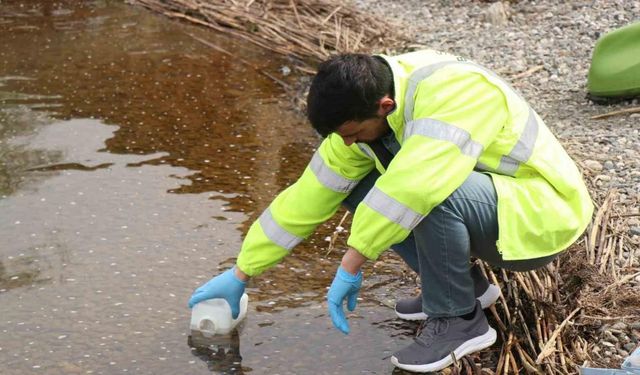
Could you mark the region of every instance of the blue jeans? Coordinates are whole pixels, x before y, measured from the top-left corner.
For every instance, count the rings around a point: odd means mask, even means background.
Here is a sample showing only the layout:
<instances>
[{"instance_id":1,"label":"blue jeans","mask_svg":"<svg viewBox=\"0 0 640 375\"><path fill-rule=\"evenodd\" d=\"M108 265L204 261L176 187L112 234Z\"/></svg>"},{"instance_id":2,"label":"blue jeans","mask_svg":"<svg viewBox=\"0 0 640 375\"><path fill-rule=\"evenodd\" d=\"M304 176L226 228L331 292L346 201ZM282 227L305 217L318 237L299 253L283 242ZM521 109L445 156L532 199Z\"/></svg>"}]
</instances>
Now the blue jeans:
<instances>
[{"instance_id":1,"label":"blue jeans","mask_svg":"<svg viewBox=\"0 0 640 375\"><path fill-rule=\"evenodd\" d=\"M470 273L470 257L480 258L492 265L515 271L527 271L541 267L552 261L558 254L534 259L510 261L504 260L496 247L498 236L497 203L497 195L490 176L479 172L472 172L465 182L418 224L405 240L392 246L393 250L416 272L420 275L422 291L423 311L431 317L444 317L459 316L473 311L475 304L475 297L473 283ZM373 186L380 174L375 169L360 182L343 203L352 213Z\"/></svg>"}]
</instances>

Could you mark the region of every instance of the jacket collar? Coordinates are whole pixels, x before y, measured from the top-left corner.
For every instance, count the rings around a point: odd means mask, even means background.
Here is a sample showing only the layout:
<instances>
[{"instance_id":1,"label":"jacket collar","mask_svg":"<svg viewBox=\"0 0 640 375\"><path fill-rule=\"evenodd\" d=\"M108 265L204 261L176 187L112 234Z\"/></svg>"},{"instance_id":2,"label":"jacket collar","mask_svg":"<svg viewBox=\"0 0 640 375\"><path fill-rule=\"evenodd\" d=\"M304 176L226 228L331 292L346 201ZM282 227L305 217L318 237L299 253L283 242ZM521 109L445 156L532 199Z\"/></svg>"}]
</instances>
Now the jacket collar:
<instances>
[{"instance_id":1,"label":"jacket collar","mask_svg":"<svg viewBox=\"0 0 640 375\"><path fill-rule=\"evenodd\" d=\"M384 55L377 55L384 59L392 70L394 87L394 99L396 106L394 110L387 115L387 120L398 142L401 143L405 124L403 116L404 110L404 100L405 90L408 73L394 58Z\"/></svg>"}]
</instances>

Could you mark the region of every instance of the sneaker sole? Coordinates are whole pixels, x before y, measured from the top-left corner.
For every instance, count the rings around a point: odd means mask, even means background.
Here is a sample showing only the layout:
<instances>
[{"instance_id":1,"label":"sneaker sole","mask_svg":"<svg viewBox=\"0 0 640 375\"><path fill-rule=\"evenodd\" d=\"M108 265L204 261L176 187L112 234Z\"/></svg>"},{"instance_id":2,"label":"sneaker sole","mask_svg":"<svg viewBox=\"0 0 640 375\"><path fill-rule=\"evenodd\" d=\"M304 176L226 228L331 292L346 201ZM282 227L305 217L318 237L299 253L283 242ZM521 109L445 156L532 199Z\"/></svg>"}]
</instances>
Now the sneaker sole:
<instances>
[{"instance_id":1,"label":"sneaker sole","mask_svg":"<svg viewBox=\"0 0 640 375\"><path fill-rule=\"evenodd\" d=\"M482 350L494 344L497 337L496 331L489 326L489 330L484 334L469 340L463 343L457 348L454 351L455 358L460 359L466 355ZM453 359L451 355L447 355L447 356L438 361L429 364L419 365L401 364L395 356L390 357L393 365L404 370L421 373L432 372L441 370L449 366L453 363Z\"/></svg>"},{"instance_id":2,"label":"sneaker sole","mask_svg":"<svg viewBox=\"0 0 640 375\"><path fill-rule=\"evenodd\" d=\"M493 284L490 284L486 291L479 297L477 298L480 302L482 309L485 309L492 305L496 302L499 297L501 292L499 287ZM428 315L423 312L408 314L401 313L396 310L396 314L400 319L412 321L425 320L427 319Z\"/></svg>"}]
</instances>

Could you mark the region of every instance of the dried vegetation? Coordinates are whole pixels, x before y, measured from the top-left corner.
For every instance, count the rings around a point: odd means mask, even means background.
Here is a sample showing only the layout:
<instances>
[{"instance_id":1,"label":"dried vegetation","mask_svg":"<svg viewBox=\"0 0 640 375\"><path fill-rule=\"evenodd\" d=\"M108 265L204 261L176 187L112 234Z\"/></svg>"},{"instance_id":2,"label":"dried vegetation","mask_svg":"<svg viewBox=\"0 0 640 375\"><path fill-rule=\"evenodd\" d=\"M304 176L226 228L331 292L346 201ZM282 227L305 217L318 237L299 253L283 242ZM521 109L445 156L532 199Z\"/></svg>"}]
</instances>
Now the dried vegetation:
<instances>
[{"instance_id":1,"label":"dried vegetation","mask_svg":"<svg viewBox=\"0 0 640 375\"><path fill-rule=\"evenodd\" d=\"M627 218L640 215L637 211L629 212L630 207L617 204L618 191L599 192L595 187L596 178L584 175L596 204L594 219L581 240L548 266L531 272L512 272L494 268L481 261L481 265L490 282L501 286L502 294L498 302L490 308L490 323L499 333L499 343L488 350L457 360L454 366L443 371L444 374L577 374L579 366L619 368L623 359L614 348L622 343L622 337L640 337L640 291L635 280L640 277L640 270L632 259L639 246L628 236ZM331 238L329 251L346 243L343 227L346 214Z\"/></svg>"},{"instance_id":2,"label":"dried vegetation","mask_svg":"<svg viewBox=\"0 0 640 375\"><path fill-rule=\"evenodd\" d=\"M630 323L640 322L640 291L635 283L631 283L640 273L632 264L638 245L630 240L625 219L638 213L625 212L628 208L617 205L617 193L614 189L604 193L598 192L589 176L585 176L595 201L597 210L592 223L580 241L550 265L542 269L524 273L497 271L485 267L490 279L501 284L503 295L500 302L490 309L502 337L502 346L495 366L484 372L497 374L520 373L572 374L578 373L578 366L619 368L623 358L613 350L607 351L602 344L607 339L605 334L614 330L606 328L618 323L626 323L619 332L621 337L625 335L640 337L640 333L632 328Z\"/></svg>"},{"instance_id":3,"label":"dried vegetation","mask_svg":"<svg viewBox=\"0 0 640 375\"><path fill-rule=\"evenodd\" d=\"M405 44L407 39L396 29L386 22L350 7L342 2L333 0L221 0L131 0L127 2L141 5L170 17L181 19L205 26L222 33L232 35L279 54L297 60L296 68L307 73L313 73L311 65L320 61L335 53L346 52L359 52L384 51L390 46L397 47Z\"/></svg>"}]
</instances>

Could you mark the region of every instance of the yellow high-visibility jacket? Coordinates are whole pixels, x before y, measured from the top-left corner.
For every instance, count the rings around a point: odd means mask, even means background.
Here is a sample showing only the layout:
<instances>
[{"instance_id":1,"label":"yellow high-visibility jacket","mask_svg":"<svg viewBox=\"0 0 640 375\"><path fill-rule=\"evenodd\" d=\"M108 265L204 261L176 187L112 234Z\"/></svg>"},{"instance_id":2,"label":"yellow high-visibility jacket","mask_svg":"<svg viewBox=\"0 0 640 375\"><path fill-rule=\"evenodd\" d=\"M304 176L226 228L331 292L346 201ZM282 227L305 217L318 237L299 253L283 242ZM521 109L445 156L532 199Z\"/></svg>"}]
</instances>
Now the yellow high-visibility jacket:
<instances>
[{"instance_id":1,"label":"yellow high-visibility jacket","mask_svg":"<svg viewBox=\"0 0 640 375\"><path fill-rule=\"evenodd\" d=\"M382 55L393 71L396 109L386 117L401 147L386 170L367 144L345 145L341 137L334 133L324 140L297 182L281 192L251 227L243 243L237 262L238 268L252 277L277 263L320 224L334 215L341 202L359 181L376 167L382 174L354 214L348 245L370 259L375 259L392 245L405 239L419 222L462 184L474 169L491 175L497 193L499 237L496 245L505 260L522 260L546 256L562 251L576 241L591 220L593 205L579 170L541 119L520 95L493 73L474 63L452 55L427 50L391 57Z\"/></svg>"}]
</instances>

